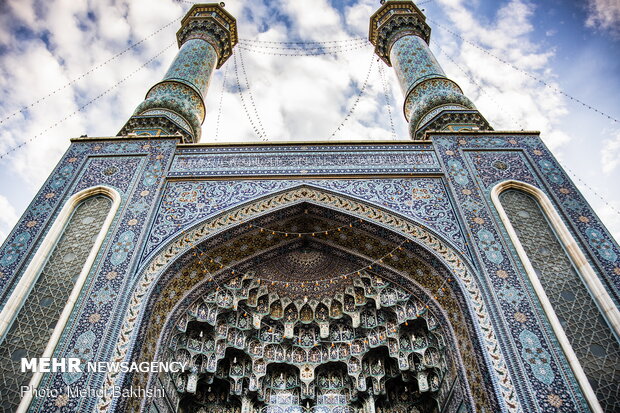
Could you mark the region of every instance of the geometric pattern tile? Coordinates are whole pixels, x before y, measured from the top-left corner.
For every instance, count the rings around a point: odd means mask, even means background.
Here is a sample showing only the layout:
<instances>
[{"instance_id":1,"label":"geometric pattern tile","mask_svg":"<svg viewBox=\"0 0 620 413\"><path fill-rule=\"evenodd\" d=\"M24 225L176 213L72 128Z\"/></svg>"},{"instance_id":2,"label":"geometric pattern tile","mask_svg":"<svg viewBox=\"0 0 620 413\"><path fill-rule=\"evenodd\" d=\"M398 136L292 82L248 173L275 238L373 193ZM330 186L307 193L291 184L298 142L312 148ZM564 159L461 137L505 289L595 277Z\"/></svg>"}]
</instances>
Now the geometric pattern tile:
<instances>
[{"instance_id":1,"label":"geometric pattern tile","mask_svg":"<svg viewBox=\"0 0 620 413\"><path fill-rule=\"evenodd\" d=\"M500 199L521 242L538 276L568 338L601 405L605 411L620 411L620 345L608 325L549 225L537 203L532 197L520 191L508 190L500 194Z\"/></svg>"},{"instance_id":2,"label":"geometric pattern tile","mask_svg":"<svg viewBox=\"0 0 620 413\"><path fill-rule=\"evenodd\" d=\"M21 372L21 358L41 357L59 317L68 299L74 284L81 271L111 207L110 199L103 196L94 196L81 203L76 209L59 241L34 286L0 346L0 412L6 413L15 411L20 402L20 386L27 385L33 375L29 372Z\"/></svg>"}]
</instances>

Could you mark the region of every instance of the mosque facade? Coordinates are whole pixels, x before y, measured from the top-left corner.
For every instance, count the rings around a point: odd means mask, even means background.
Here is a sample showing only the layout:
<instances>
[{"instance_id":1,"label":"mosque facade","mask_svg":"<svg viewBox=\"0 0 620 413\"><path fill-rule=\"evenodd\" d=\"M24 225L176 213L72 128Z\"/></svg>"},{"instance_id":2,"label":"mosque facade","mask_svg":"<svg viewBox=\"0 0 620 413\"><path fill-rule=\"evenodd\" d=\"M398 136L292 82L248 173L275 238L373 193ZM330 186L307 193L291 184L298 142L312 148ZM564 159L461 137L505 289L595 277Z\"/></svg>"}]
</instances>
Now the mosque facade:
<instances>
[{"instance_id":1,"label":"mosque facade","mask_svg":"<svg viewBox=\"0 0 620 413\"><path fill-rule=\"evenodd\" d=\"M387 141L218 144L198 143L206 111L204 101L213 72L224 65L238 43L236 21L220 4L195 4L182 21L177 36L180 50L161 82L153 86L116 137L75 138L0 250L0 410L4 412L189 412L266 413L553 412L620 411L620 248L536 132L495 130L456 84L447 77L429 49L430 29L422 12L410 1L387 0L370 17L369 38L381 63L394 68L403 93L410 140ZM22 358L80 359L78 371L24 371ZM111 366L183 366L175 370L105 368L97 362Z\"/></svg>"}]
</instances>

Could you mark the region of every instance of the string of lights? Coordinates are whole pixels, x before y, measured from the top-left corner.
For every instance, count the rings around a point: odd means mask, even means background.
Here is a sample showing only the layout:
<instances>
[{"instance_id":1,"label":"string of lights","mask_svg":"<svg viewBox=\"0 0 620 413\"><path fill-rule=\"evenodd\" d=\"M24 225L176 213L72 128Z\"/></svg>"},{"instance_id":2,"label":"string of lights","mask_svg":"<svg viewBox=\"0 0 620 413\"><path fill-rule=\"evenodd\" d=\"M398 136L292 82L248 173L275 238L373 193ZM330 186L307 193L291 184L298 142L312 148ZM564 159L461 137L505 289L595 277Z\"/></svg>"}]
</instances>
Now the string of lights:
<instances>
[{"instance_id":1,"label":"string of lights","mask_svg":"<svg viewBox=\"0 0 620 413\"><path fill-rule=\"evenodd\" d=\"M297 286L305 287L307 285L313 285L318 286L324 283L328 283L332 284L337 281L342 279L346 279L352 276L361 275L363 271L372 270L374 266L384 263L385 260L393 256L398 251L402 251L404 247L402 247L410 241L405 239L386 254L377 259L373 260L368 264L358 268L355 270L333 277L311 280L285 280L270 279L263 277L257 278L260 284L264 282L273 285L283 285L284 287ZM208 260L209 263L219 265L219 270L231 271L231 275L244 276L251 276L251 275L235 271L233 267L225 263L220 259L211 257L206 254L200 256L200 253L205 251L196 251L194 256L199 258L204 256L204 260ZM199 265L203 264L199 261Z\"/></svg>"},{"instance_id":2,"label":"string of lights","mask_svg":"<svg viewBox=\"0 0 620 413\"><path fill-rule=\"evenodd\" d=\"M562 164L557 160L564 169L570 173L570 175L578 181L598 198L611 210L620 216L620 211L611 204L598 192L578 176L574 171ZM500 103L489 94L485 90L473 77L438 45L435 43L435 47L455 65L459 70L465 74L468 78L481 92L485 94L499 107L501 107ZM518 125L521 130L525 129L522 123L517 119L508 111L503 110L503 112L508 114L513 122Z\"/></svg>"},{"instance_id":3,"label":"string of lights","mask_svg":"<svg viewBox=\"0 0 620 413\"><path fill-rule=\"evenodd\" d=\"M512 63L494 54L485 48L465 38L459 34L427 17L427 20L431 22L436 26L458 38L462 41L474 47L524 75L536 81L555 92L560 94L581 105L588 109L593 111L603 116L616 123L620 123L619 120L600 110L567 93L542 79L524 70Z\"/></svg>"},{"instance_id":4,"label":"string of lights","mask_svg":"<svg viewBox=\"0 0 620 413\"><path fill-rule=\"evenodd\" d=\"M411 241L406 239L387 253L358 269L332 277L307 281L288 281L271 279L263 277L256 278L254 274L235 271L234 265L225 263L221 258L211 256L194 244L190 247L193 257L197 259L196 263L200 266L203 274L208 275L207 281L215 283L216 291L224 288L207 266L209 264L217 266L215 272L224 271L230 271L230 275L255 278L259 284L275 285L286 288L299 286L303 288L307 286L313 286L317 287L326 283L333 284L338 281L357 276L361 276L363 271L370 270L390 259L398 252L404 250L404 245ZM355 223L362 223L364 219L358 218L346 225L342 225L315 232L301 232L277 230L254 224L247 224L249 229L259 229L259 233L276 234L287 236L313 236L327 235L331 233L336 233L346 228L352 228ZM431 299L439 300L444 296L446 285L454 280L449 277L443 279L442 284L433 291L423 305L428 309ZM240 301L237 306L242 307L246 314L256 315ZM259 315L260 328L264 327L271 328L271 326L263 321L263 317ZM186 230L181 230L181 236L186 237ZM179 230L183 224L179 223L175 225ZM173 208L166 208L167 213L171 212ZM397 283L391 282L400 287L405 288ZM183 239L190 244L190 239ZM326 340L318 340L322 342Z\"/></svg>"},{"instance_id":5,"label":"string of lights","mask_svg":"<svg viewBox=\"0 0 620 413\"><path fill-rule=\"evenodd\" d=\"M251 104L259 127L261 132L264 139L267 139L267 134L261 120L261 117L259 116L258 109L253 96L245 66L243 53L239 49L239 62L241 63L241 67L246 85L247 90L249 98Z\"/></svg>"},{"instance_id":6,"label":"string of lights","mask_svg":"<svg viewBox=\"0 0 620 413\"><path fill-rule=\"evenodd\" d=\"M303 288L307 286L313 286L317 287L327 283L332 284L340 280L345 280L357 276L362 276L365 271L371 270L404 249L404 245L409 243L411 240L405 239L386 254L379 258L372 261L368 264L355 270L345 273L335 277L305 281L289 281L270 279L263 277L255 278L255 274L236 271L233 266L225 263L220 259L209 256L206 252L200 249L196 245L192 245L192 254L204 274L208 275L207 281L214 283L217 291L225 289L214 275L214 273L207 268L207 264L215 265L219 267L215 272L230 272L231 276L254 278L258 284L277 286L287 288L299 286ZM451 277L443 278L442 284L433 291L424 303L424 308L429 309L432 298L437 301L444 297L446 286L454 280ZM254 319L258 319L260 328L266 328L271 329L272 327L263 320L264 317L259 314L255 314L253 310L244 305L241 301L236 304L245 311L245 315L251 314L252 316L259 315ZM330 343L333 345L332 341L319 339L318 342ZM384 279L374 273L373 276L382 279ZM393 283L402 288L398 283ZM407 320L404 325L408 325Z\"/></svg>"},{"instance_id":7,"label":"string of lights","mask_svg":"<svg viewBox=\"0 0 620 413\"><path fill-rule=\"evenodd\" d=\"M385 75L384 68L382 64L378 64L378 69L383 88L385 101L390 123L391 130L393 139L397 139L397 136L395 128L394 121L392 115L392 110L388 90L389 90L387 81Z\"/></svg>"},{"instance_id":8,"label":"string of lights","mask_svg":"<svg viewBox=\"0 0 620 413\"><path fill-rule=\"evenodd\" d=\"M357 46L349 47L342 47L337 50L327 49L316 49L317 51L310 50L306 52L283 53L281 52L273 52L265 50L257 49L241 44L237 46L238 49L260 54L274 56L309 56L330 55L353 51L367 48L369 44L361 44ZM307 50L305 49L297 49L300 50Z\"/></svg>"},{"instance_id":9,"label":"string of lights","mask_svg":"<svg viewBox=\"0 0 620 413\"><path fill-rule=\"evenodd\" d=\"M342 43L359 42L368 42L367 38L359 37L357 38L343 39L339 40L319 41L269 41L254 39L250 39L240 38L238 42L242 43L270 44L277 45L326 45Z\"/></svg>"},{"instance_id":10,"label":"string of lights","mask_svg":"<svg viewBox=\"0 0 620 413\"><path fill-rule=\"evenodd\" d=\"M375 61L374 52L371 56L370 62L367 74L363 84L351 108L340 124L332 133L328 139L329 140L333 139L335 136L341 129L354 112L359 102L367 87L368 82Z\"/></svg>"},{"instance_id":11,"label":"string of lights","mask_svg":"<svg viewBox=\"0 0 620 413\"><path fill-rule=\"evenodd\" d=\"M116 83L93 98L83 105L77 108L76 110L50 125L37 134L22 142L10 148L5 152L0 155L0 159L3 159L13 152L23 147L43 135L50 130L58 126L67 120L71 118L101 98L107 95L108 93L117 88L125 82L158 58L166 51L174 45L176 44L176 41L171 43L136 69Z\"/></svg>"},{"instance_id":12,"label":"string of lights","mask_svg":"<svg viewBox=\"0 0 620 413\"><path fill-rule=\"evenodd\" d=\"M241 101L242 107L247 118L257 137L263 141L267 141L267 137L262 134L261 130L257 128L249 111L247 107L244 95L242 90L240 81L238 64L237 59L237 54L233 54L234 67L236 79L237 88L239 96ZM248 91L249 89L249 83L248 85ZM246 80L247 83L247 77Z\"/></svg>"},{"instance_id":13,"label":"string of lights","mask_svg":"<svg viewBox=\"0 0 620 413\"><path fill-rule=\"evenodd\" d=\"M63 85L53 90L47 94L26 106L25 106L0 120L0 124L1 124L17 115L30 109L54 95L81 80L120 57L129 51L135 48L173 24L181 19L181 17L179 17L166 24L139 41L130 45L110 58L97 65L92 67L87 71Z\"/></svg>"},{"instance_id":14,"label":"string of lights","mask_svg":"<svg viewBox=\"0 0 620 413\"><path fill-rule=\"evenodd\" d=\"M278 50L291 51L309 51L316 50L320 51L327 50L337 50L348 47L358 45L366 45L370 43L366 40L360 41L358 40L346 43L341 44L329 45L324 45L308 43L302 43L298 44L305 47L289 45L283 47L267 45L253 42L240 40L238 45L242 46L249 47L257 49Z\"/></svg>"},{"instance_id":15,"label":"string of lights","mask_svg":"<svg viewBox=\"0 0 620 413\"><path fill-rule=\"evenodd\" d=\"M594 194L611 210L620 216L620 211L615 207L605 198L598 192L583 180L572 170L561 163L557 160L561 167L566 170L576 179L590 191Z\"/></svg>"},{"instance_id":16,"label":"string of lights","mask_svg":"<svg viewBox=\"0 0 620 413\"><path fill-rule=\"evenodd\" d=\"M342 225L326 229L321 229L313 231L303 232L287 231L277 230L260 226L253 224L248 225L251 228L258 228L260 232L267 232L273 235L278 234L284 235L286 237L290 236L293 237L300 237L305 235L314 236L323 234L326 235L333 232L339 232L347 228L352 228L355 223L360 223L364 221L361 219L357 219L345 225Z\"/></svg>"},{"instance_id":17,"label":"string of lights","mask_svg":"<svg viewBox=\"0 0 620 413\"><path fill-rule=\"evenodd\" d=\"M214 139L217 140L218 138L220 125L220 121L222 112L222 106L223 98L226 88L227 75L229 70L229 65L226 65L224 71L221 91L219 101L218 109L218 113L216 123L215 134Z\"/></svg>"}]
</instances>

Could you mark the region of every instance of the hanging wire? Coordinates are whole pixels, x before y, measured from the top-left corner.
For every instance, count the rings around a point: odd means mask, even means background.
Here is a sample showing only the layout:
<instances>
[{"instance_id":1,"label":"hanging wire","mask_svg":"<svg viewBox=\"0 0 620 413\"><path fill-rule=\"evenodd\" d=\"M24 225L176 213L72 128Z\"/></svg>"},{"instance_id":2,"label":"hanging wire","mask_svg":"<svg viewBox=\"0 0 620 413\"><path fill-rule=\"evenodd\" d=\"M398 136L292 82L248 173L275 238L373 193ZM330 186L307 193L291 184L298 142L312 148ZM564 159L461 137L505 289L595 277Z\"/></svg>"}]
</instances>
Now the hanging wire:
<instances>
[{"instance_id":1,"label":"hanging wire","mask_svg":"<svg viewBox=\"0 0 620 413\"><path fill-rule=\"evenodd\" d=\"M0 124L1 124L19 114L28 110L54 95L79 81L94 72L120 57L132 49L143 43L163 30L181 19L181 17L179 17L166 24L139 41L134 43L98 65L92 67L87 71L58 88L53 90L47 94L28 105L23 107L11 114L0 120Z\"/></svg>"},{"instance_id":2,"label":"hanging wire","mask_svg":"<svg viewBox=\"0 0 620 413\"><path fill-rule=\"evenodd\" d=\"M367 74L363 84L351 108L338 127L333 131L328 140L333 139L338 132L339 132L346 122L351 116L355 110L361 98L367 87L368 82L375 60L374 51L371 57L370 62Z\"/></svg>"},{"instance_id":3,"label":"hanging wire","mask_svg":"<svg viewBox=\"0 0 620 413\"><path fill-rule=\"evenodd\" d=\"M570 173L570 175L582 184L597 197L608 207L617 214L620 215L620 211L608 202L609 201L582 179L571 169L560 163L559 159L555 159L564 169ZM489 94L485 90L482 86L475 81L473 77L450 56L437 44L435 45L443 55L447 57L450 61L466 75L473 84L477 86L480 91L485 94L499 107L501 107L500 103ZM525 129L522 123L518 120L508 111L502 110L502 112L508 114L513 122L518 125L521 130Z\"/></svg>"},{"instance_id":4,"label":"hanging wire","mask_svg":"<svg viewBox=\"0 0 620 413\"><path fill-rule=\"evenodd\" d=\"M361 272L367 270L372 270L374 266L381 264L387 259L393 256L398 251L402 251L404 247L402 247L410 241L405 239L386 254L376 259L370 261L370 263L355 270L332 277L320 279L315 279L310 281L306 280L278 280L261 277L258 279L273 285L283 285L286 287L293 285L298 285L302 286L315 284L315 285L328 282L329 284L339 280L348 278L355 275L361 275ZM220 270L231 270L233 275L249 275L244 273L237 273L232 266L225 263L220 259L211 257L205 253L205 258L214 263L220 266Z\"/></svg>"},{"instance_id":5,"label":"hanging wire","mask_svg":"<svg viewBox=\"0 0 620 413\"><path fill-rule=\"evenodd\" d=\"M278 285L287 288L291 286L310 287L328 283L332 284L337 281L341 280L345 280L350 277L361 276L363 271L372 270L375 266L383 264L384 261L392 257L399 251L404 250L404 245L409 243L410 239L405 239L394 248L380 258L373 260L368 264L353 271L334 277L304 281L289 281L269 279L234 270L233 266L225 263L219 258L210 256L204 251L200 249L194 244L189 248L194 250L192 254L197 260L197 264L202 267L203 273L209 275L206 281L214 283L217 291L226 289L216 278L213 272L207 268L207 261L211 264L220 265L216 272L230 271L230 276L254 278L260 284ZM429 298L424 303L424 307L429 310L429 305L432 299L438 300L445 296L445 288L447 284L452 283L453 279L449 277L443 279L442 284L429 294ZM244 310L246 314L259 315L243 303L238 301L236 309L239 307ZM264 317L258 317L259 323L259 328L265 327L271 329L271 325L264 321ZM404 287L390 280L389 282L406 290ZM376 278L384 280L384 278L376 274L371 274ZM322 343L331 343L327 340L318 340Z\"/></svg>"},{"instance_id":6,"label":"hanging wire","mask_svg":"<svg viewBox=\"0 0 620 413\"><path fill-rule=\"evenodd\" d=\"M304 51L309 52L315 50L321 51L328 50L337 50L349 47L365 45L370 43L364 39L362 41L358 40L353 41L341 44L328 45L309 43L296 43L296 46L290 45L285 45L273 46L268 44L264 44L253 41L242 40L240 38L239 45L249 48L273 50L296 51Z\"/></svg>"},{"instance_id":7,"label":"hanging wire","mask_svg":"<svg viewBox=\"0 0 620 413\"><path fill-rule=\"evenodd\" d=\"M593 188L583 180L571 169L560 163L560 161L556 159L556 160L560 165L563 169L567 170L570 174L582 184L594 194L608 207L614 212L620 216L620 211L611 204L610 204L608 200L601 195Z\"/></svg>"},{"instance_id":8,"label":"hanging wire","mask_svg":"<svg viewBox=\"0 0 620 413\"><path fill-rule=\"evenodd\" d=\"M356 38L344 39L339 40L321 41L267 41L255 39L248 39L240 38L238 42L243 43L269 44L282 45L325 45L341 43L356 42L368 42L367 38L361 37Z\"/></svg>"},{"instance_id":9,"label":"hanging wire","mask_svg":"<svg viewBox=\"0 0 620 413\"><path fill-rule=\"evenodd\" d=\"M71 118L99 99L106 95L111 91L115 89L132 77L138 72L154 61L166 51L177 43L174 41L171 43L132 72L110 87L68 115L54 123L49 125L49 126L37 134L15 146L10 148L5 152L0 155L1 160L11 153L26 145L67 120Z\"/></svg>"},{"instance_id":10,"label":"hanging wire","mask_svg":"<svg viewBox=\"0 0 620 413\"><path fill-rule=\"evenodd\" d=\"M392 110L388 90L388 86L385 75L383 64L380 62L378 62L378 68L383 88L387 111L388 113L392 135L394 139L397 139L397 136L393 119L392 114Z\"/></svg>"},{"instance_id":11,"label":"hanging wire","mask_svg":"<svg viewBox=\"0 0 620 413\"><path fill-rule=\"evenodd\" d=\"M313 231L305 232L301 232L287 231L277 230L252 224L248 224L250 228L258 228L260 232L267 232L273 235L280 234L286 237L290 236L295 237L300 237L304 235L312 236L321 235L327 235L333 232L339 232L343 229L349 228L353 228L353 224L357 223L361 223L364 221L361 219L357 219L347 224L338 226L326 229L321 229Z\"/></svg>"},{"instance_id":12,"label":"hanging wire","mask_svg":"<svg viewBox=\"0 0 620 413\"><path fill-rule=\"evenodd\" d=\"M203 273L209 275L206 281L215 283L216 291L224 288L214 275L214 272L229 271L232 276L241 276L255 278L259 284L265 282L272 285L279 285L287 288L292 285L304 287L313 285L318 287L322 283L332 283L341 279L346 279L353 276L362 276L362 271L371 270L376 266L383 264L385 260L391 258L399 251L404 250L404 245L412 242L408 239L405 239L386 254L377 259L373 260L368 264L355 270L339 276L315 280L303 281L288 281L269 279L242 272L237 272L232 265L227 264L220 258L210 256L196 244L190 246L193 256L197 258L197 264L201 266ZM453 282L453 278L449 277L443 279L441 285L428 295L428 299L424 303L425 308L429 309L430 302L434 299L437 301L445 296L444 294L446 285ZM243 309L246 314L258 315L254 311L246 306L241 301L236 304ZM314 233L304 233L268 230L273 233L285 234L301 234L306 235ZM259 317L259 328L265 327L270 328L272 327L263 320L263 317ZM249 229L258 228L260 232L264 232L267 228L252 224L248 224ZM207 267L207 260L211 264L219 265L219 268L212 272ZM356 222L364 223L362 218L357 218L348 225L351 229ZM185 242L189 243L191 241L186 237L186 231L182 229L181 234ZM326 233L338 231L346 226L335 227ZM393 281L389 282L406 290L406 288ZM176 225L179 230L182 224L180 223ZM372 274L377 278L384 279L378 275ZM328 342L323 339L318 342ZM171 208L166 209L170 212Z\"/></svg>"},{"instance_id":13,"label":"hanging wire","mask_svg":"<svg viewBox=\"0 0 620 413\"><path fill-rule=\"evenodd\" d=\"M218 138L219 132L220 122L222 111L222 106L223 98L226 88L227 75L229 70L229 65L226 65L225 69L224 70L222 86L219 102L218 109L218 113L216 123L215 135L214 139L217 140Z\"/></svg>"},{"instance_id":14,"label":"hanging wire","mask_svg":"<svg viewBox=\"0 0 620 413\"><path fill-rule=\"evenodd\" d=\"M276 52L260 49L256 49L255 46L251 46L239 44L237 48L241 50L245 50L254 53L275 56L312 56L336 54L363 49L367 47L369 43L363 43L356 46L346 47L339 46L338 48L328 49L324 48L306 49L291 49L287 48L283 50L299 50L296 52L286 53L280 52Z\"/></svg>"},{"instance_id":15,"label":"hanging wire","mask_svg":"<svg viewBox=\"0 0 620 413\"><path fill-rule=\"evenodd\" d=\"M243 53L239 52L239 60L241 64L241 67L245 81L250 103L252 105L255 116L259 127L262 133L262 135L266 140L267 134L263 125L260 117L258 111L252 92L250 88L249 79L245 67Z\"/></svg>"},{"instance_id":16,"label":"hanging wire","mask_svg":"<svg viewBox=\"0 0 620 413\"><path fill-rule=\"evenodd\" d=\"M466 76L470 82L476 86L479 92L487 96L497 107L502 108L502 105L477 82L471 74L467 71L442 49L437 43L433 45L449 60ZM502 110L502 112L508 115L513 123L518 126L521 130L525 129L521 121L514 117L511 111Z\"/></svg>"},{"instance_id":17,"label":"hanging wire","mask_svg":"<svg viewBox=\"0 0 620 413\"><path fill-rule=\"evenodd\" d=\"M239 74L239 65L237 61L237 53L234 53L233 56L234 65L236 80L237 87L243 109L249 122L258 138L264 141L268 141L266 137L261 130L256 126L250 113L247 107L243 92L241 86ZM248 92L249 92L249 84L247 76L245 79ZM255 110L256 116L258 116L257 110ZM241 59L241 53L238 53L240 57L239 60Z\"/></svg>"},{"instance_id":18,"label":"hanging wire","mask_svg":"<svg viewBox=\"0 0 620 413\"><path fill-rule=\"evenodd\" d=\"M427 20L431 22L436 26L444 30L458 38L462 41L471 45L486 54L505 64L513 69L538 82L548 88L562 95L603 116L616 123L620 123L619 120L598 109L595 108L579 99L574 97L530 73L509 62L502 58L497 56L481 46L464 38L464 37L448 28L434 21L427 17Z\"/></svg>"}]
</instances>

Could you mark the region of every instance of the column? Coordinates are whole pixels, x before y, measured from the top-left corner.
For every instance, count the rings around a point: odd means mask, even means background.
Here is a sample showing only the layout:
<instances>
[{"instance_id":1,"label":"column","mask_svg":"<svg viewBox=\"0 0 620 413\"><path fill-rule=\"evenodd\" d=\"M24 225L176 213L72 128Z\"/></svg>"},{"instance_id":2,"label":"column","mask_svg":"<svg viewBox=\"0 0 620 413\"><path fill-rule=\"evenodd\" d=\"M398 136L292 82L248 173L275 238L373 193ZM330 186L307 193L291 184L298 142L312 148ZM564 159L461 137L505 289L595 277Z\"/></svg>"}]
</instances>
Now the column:
<instances>
[{"instance_id":1,"label":"column","mask_svg":"<svg viewBox=\"0 0 620 413\"><path fill-rule=\"evenodd\" d=\"M149 135L153 136L170 135L180 135L185 143L194 143L200 140L201 126L205 119L206 111L204 101L214 69L221 67L231 54L237 40L236 20L218 4L197 4L192 7L183 19L177 35L179 50L163 79L149 90L144 101L138 105L133 115L117 135Z\"/></svg>"},{"instance_id":2,"label":"column","mask_svg":"<svg viewBox=\"0 0 620 413\"><path fill-rule=\"evenodd\" d=\"M430 28L425 21L425 17L411 0L388 0L383 2L381 8L371 17L369 35L370 41L375 47L375 53L389 66L393 66L405 98L403 109L404 115L409 124L409 131L412 139L424 139L424 132L432 130L460 130L467 129L490 130L490 126L456 83L448 79L428 46L430 38Z\"/></svg>"}]
</instances>

